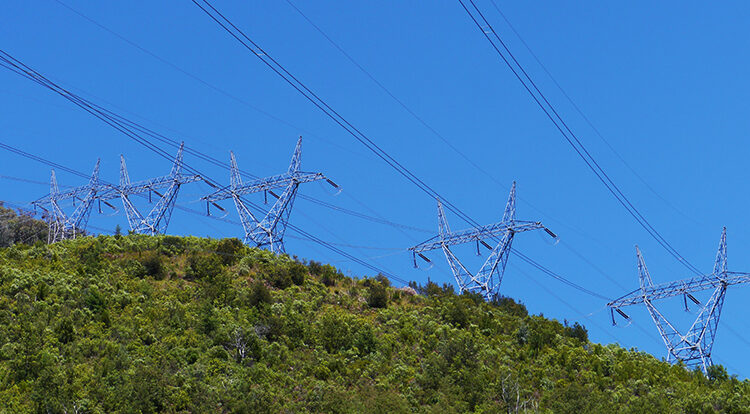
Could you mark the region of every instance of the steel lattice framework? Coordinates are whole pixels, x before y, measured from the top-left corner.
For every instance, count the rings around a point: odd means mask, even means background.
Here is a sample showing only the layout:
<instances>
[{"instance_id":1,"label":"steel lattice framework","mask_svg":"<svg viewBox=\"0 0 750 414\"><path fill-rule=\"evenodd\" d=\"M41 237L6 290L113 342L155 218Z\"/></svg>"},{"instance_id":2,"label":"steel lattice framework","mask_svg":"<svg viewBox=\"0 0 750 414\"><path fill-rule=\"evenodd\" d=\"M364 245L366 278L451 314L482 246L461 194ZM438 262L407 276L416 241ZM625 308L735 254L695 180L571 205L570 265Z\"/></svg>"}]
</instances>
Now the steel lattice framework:
<instances>
[{"instance_id":1,"label":"steel lattice framework","mask_svg":"<svg viewBox=\"0 0 750 414\"><path fill-rule=\"evenodd\" d=\"M162 234L166 231L176 201L177 195L181 185L201 180L200 176L182 174L184 143L181 143L173 164L170 174L164 176L132 183L131 183L124 158L121 154L120 185L101 197L104 200L120 198L127 215L130 230L135 233L155 235ZM130 195L148 193L149 203L152 199L152 192L160 198L145 217L135 206L130 199Z\"/></svg>"},{"instance_id":2,"label":"steel lattice framework","mask_svg":"<svg viewBox=\"0 0 750 414\"><path fill-rule=\"evenodd\" d=\"M613 325L615 321L615 311L626 319L630 319L620 308L644 303L656 325L668 350L668 360L679 360L692 367L699 367L705 372L712 363L711 353L726 293L728 286L750 282L750 273L730 272L727 267L726 228L723 228L713 271L711 274L660 284L654 285L640 250L636 247L640 288L609 303L611 310ZM654 306L654 301L682 295L685 308L688 311L688 300L700 306L700 301L694 297L693 292L712 291L710 298L702 305L699 313L687 333L683 334Z\"/></svg>"},{"instance_id":3,"label":"steel lattice framework","mask_svg":"<svg viewBox=\"0 0 750 414\"><path fill-rule=\"evenodd\" d=\"M100 159L97 161L88 184L60 192L54 169L51 173L50 194L31 203L35 206L42 209L45 213L49 228L48 235L48 243L53 243L61 240L74 238L84 234L94 201L103 193L112 187L99 182ZM67 215L61 205L64 200L72 200L74 206L78 199L78 204L71 214Z\"/></svg>"},{"instance_id":4,"label":"steel lattice framework","mask_svg":"<svg viewBox=\"0 0 750 414\"><path fill-rule=\"evenodd\" d=\"M422 243L410 248L412 252L415 267L417 266L416 259L417 255L429 262L429 259L422 254L431 250L442 249L450 266L461 292L465 291L481 293L487 300L491 299L498 294L515 234L532 230L543 229L554 238L556 236L539 222L516 220L516 182L513 183L503 215L502 221L494 224L455 232L451 232L440 200L437 201L439 234ZM478 254L480 243L492 251L476 274L471 274L449 247L470 242L476 242ZM486 238L497 238L501 239L494 248L485 242Z\"/></svg>"},{"instance_id":5,"label":"steel lattice framework","mask_svg":"<svg viewBox=\"0 0 750 414\"><path fill-rule=\"evenodd\" d=\"M301 161L301 149L302 137L297 142L289 167L286 173L264 178L260 178L248 183L243 183L234 153L230 152L231 163L230 184L203 198L207 204L207 213L212 204L218 208L222 209L217 202L231 198L234 202L241 220L245 234L244 243L268 248L275 253L284 253L283 239L294 201L300 184L321 180L325 180L336 188L336 184L320 173L306 172L300 171ZM263 192L267 201L267 194L270 194L277 199L261 220L253 214L243 196L259 192ZM283 189L280 195L274 194L274 189Z\"/></svg>"}]
</instances>

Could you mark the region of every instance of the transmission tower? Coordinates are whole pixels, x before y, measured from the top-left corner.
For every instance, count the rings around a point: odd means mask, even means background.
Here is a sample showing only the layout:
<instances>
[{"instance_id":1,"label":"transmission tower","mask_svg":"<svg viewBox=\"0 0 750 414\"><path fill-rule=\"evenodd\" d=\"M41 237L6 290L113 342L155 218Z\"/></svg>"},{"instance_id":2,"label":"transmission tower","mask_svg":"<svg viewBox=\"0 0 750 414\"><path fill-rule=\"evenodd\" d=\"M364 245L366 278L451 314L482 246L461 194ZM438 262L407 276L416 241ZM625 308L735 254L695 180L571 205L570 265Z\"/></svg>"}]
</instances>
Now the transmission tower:
<instances>
[{"instance_id":1,"label":"transmission tower","mask_svg":"<svg viewBox=\"0 0 750 414\"><path fill-rule=\"evenodd\" d=\"M700 367L706 374L708 366L712 365L711 353L726 292L728 286L750 282L750 273L731 272L727 270L726 227L722 233L716 258L713 273L692 278L654 285L640 250L636 247L640 288L609 303L613 324L615 324L615 311L627 320L631 319L619 308L644 303L657 327L668 350L668 361L675 359L683 362L689 367ZM654 305L654 301L682 295L685 309L687 312L689 301L700 306L700 311L687 333L683 334ZM692 293L711 290L711 297L703 305Z\"/></svg>"},{"instance_id":2,"label":"transmission tower","mask_svg":"<svg viewBox=\"0 0 750 414\"><path fill-rule=\"evenodd\" d=\"M539 222L515 220L516 185L514 181L510 193L501 222L493 224L455 232L450 230L441 201L437 200L439 234L422 243L410 248L416 268L416 255L427 261L431 261L422 253L441 248L450 266L461 292L466 291L479 293L489 300L498 295L499 289L508 259L513 239L516 233L540 229L544 230L553 237L557 237ZM480 252L480 244L492 251L477 273L473 274L466 268L452 251L450 246L463 244L475 241L478 255ZM501 238L494 248L483 240L497 237Z\"/></svg>"},{"instance_id":3,"label":"transmission tower","mask_svg":"<svg viewBox=\"0 0 750 414\"><path fill-rule=\"evenodd\" d=\"M211 204L223 210L216 202L232 198L239 214L245 234L243 242L247 244L254 244L258 247L267 247L275 253L284 253L283 237L295 198L300 184L321 180L325 180L334 187L339 187L321 173L300 172L302 137L297 142L289 167L286 173L269 177L257 179L249 183L243 183L234 153L230 151L231 165L230 185L220 189L210 195L203 197L207 204L207 213ZM267 212L261 221L251 212L246 201L242 197L246 195L263 191L266 201L268 193L277 199ZM275 194L274 189L283 189L280 195Z\"/></svg>"},{"instance_id":4,"label":"transmission tower","mask_svg":"<svg viewBox=\"0 0 750 414\"><path fill-rule=\"evenodd\" d=\"M50 190L49 195L34 201L33 205L40 208L44 211L48 224L48 243L52 243L66 239L71 239L84 234L94 201L98 198L101 191L110 187L99 182L99 176L100 160L97 160L91 177L87 185L73 188L60 193L54 169L51 173ZM61 204L64 200L71 200L74 206L78 203L71 215L66 214Z\"/></svg>"},{"instance_id":5,"label":"transmission tower","mask_svg":"<svg viewBox=\"0 0 750 414\"><path fill-rule=\"evenodd\" d=\"M174 207L180 186L184 184L201 180L200 176L194 175L186 175L182 173L182 164L184 143L181 144L169 175L141 181L135 183L131 183L124 158L121 154L120 185L105 196L106 199L115 198L121 198L127 217L130 229L134 233L155 235L165 233ZM159 199L145 217L135 206L130 199L130 195L147 193L149 202L152 202L152 194L158 195Z\"/></svg>"}]
</instances>

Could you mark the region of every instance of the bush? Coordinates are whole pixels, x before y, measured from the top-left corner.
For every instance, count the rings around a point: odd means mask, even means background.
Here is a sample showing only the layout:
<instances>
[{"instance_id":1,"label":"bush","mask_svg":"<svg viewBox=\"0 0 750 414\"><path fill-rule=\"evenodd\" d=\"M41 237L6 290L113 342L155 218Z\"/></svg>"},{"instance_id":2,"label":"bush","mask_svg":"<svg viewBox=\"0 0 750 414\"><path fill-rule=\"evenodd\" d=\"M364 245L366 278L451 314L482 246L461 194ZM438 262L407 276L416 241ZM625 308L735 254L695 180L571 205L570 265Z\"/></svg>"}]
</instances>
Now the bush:
<instances>
[{"instance_id":1,"label":"bush","mask_svg":"<svg viewBox=\"0 0 750 414\"><path fill-rule=\"evenodd\" d=\"M87 308L88 308L94 313L99 313L105 309L105 300L103 295L95 287L88 290L84 298L84 302Z\"/></svg>"},{"instance_id":2,"label":"bush","mask_svg":"<svg viewBox=\"0 0 750 414\"><path fill-rule=\"evenodd\" d=\"M266 278L274 288L281 289L285 289L291 286L293 282L291 275L288 268L276 265L277 266L266 266L262 273L264 273Z\"/></svg>"},{"instance_id":3,"label":"bush","mask_svg":"<svg viewBox=\"0 0 750 414\"><path fill-rule=\"evenodd\" d=\"M375 280L379 282L381 284L387 287L390 287L391 285L390 280L385 276L381 274L378 274L375 278Z\"/></svg>"},{"instance_id":4,"label":"bush","mask_svg":"<svg viewBox=\"0 0 750 414\"><path fill-rule=\"evenodd\" d=\"M185 248L185 243L183 238L174 236L165 236L160 240L161 250L165 255L169 256L173 256L184 252Z\"/></svg>"},{"instance_id":5,"label":"bush","mask_svg":"<svg viewBox=\"0 0 750 414\"><path fill-rule=\"evenodd\" d=\"M191 255L188 260L188 267L186 270L186 278L195 280L208 279L215 279L222 271L222 267L221 262L216 255L201 256L197 255Z\"/></svg>"},{"instance_id":6,"label":"bush","mask_svg":"<svg viewBox=\"0 0 750 414\"><path fill-rule=\"evenodd\" d=\"M328 310L318 319L317 330L317 337L320 343L327 352L332 353L349 349L353 346L354 341L351 330L350 324L352 317L339 311Z\"/></svg>"},{"instance_id":7,"label":"bush","mask_svg":"<svg viewBox=\"0 0 750 414\"><path fill-rule=\"evenodd\" d=\"M525 306L521 303L516 302L514 299L500 295L496 295L491 299L490 304L504 310L511 315L522 317L528 316L528 312Z\"/></svg>"},{"instance_id":8,"label":"bush","mask_svg":"<svg viewBox=\"0 0 750 414\"><path fill-rule=\"evenodd\" d=\"M250 292L248 298L248 302L250 306L257 307L262 304L272 304L272 299L269 290L261 280L257 280L250 286Z\"/></svg>"},{"instance_id":9,"label":"bush","mask_svg":"<svg viewBox=\"0 0 750 414\"><path fill-rule=\"evenodd\" d=\"M310 261L307 265L310 274L319 277L321 282L325 285L329 287L334 286L337 280L341 279L344 276L336 270L336 268L330 265L324 265L319 262L314 261Z\"/></svg>"},{"instance_id":10,"label":"bush","mask_svg":"<svg viewBox=\"0 0 750 414\"><path fill-rule=\"evenodd\" d=\"M145 272L145 275L152 276L154 279L159 280L163 279L165 275L165 269L160 255L156 254L154 251L145 255L140 261L140 263L143 267L143 271Z\"/></svg>"},{"instance_id":11,"label":"bush","mask_svg":"<svg viewBox=\"0 0 750 414\"><path fill-rule=\"evenodd\" d=\"M321 282L325 285L329 287L334 286L338 280L342 278L342 275L335 270L332 266L329 265L324 267L321 276Z\"/></svg>"},{"instance_id":12,"label":"bush","mask_svg":"<svg viewBox=\"0 0 750 414\"><path fill-rule=\"evenodd\" d=\"M375 308L386 308L388 303L389 297L387 289L384 285L378 282L374 282L370 287L367 297L367 302L370 307Z\"/></svg>"},{"instance_id":13,"label":"bush","mask_svg":"<svg viewBox=\"0 0 750 414\"><path fill-rule=\"evenodd\" d=\"M236 238L227 238L219 241L216 249L217 253L221 258L222 263L226 266L230 266L236 263L240 258L240 254L244 246L240 240Z\"/></svg>"},{"instance_id":14,"label":"bush","mask_svg":"<svg viewBox=\"0 0 750 414\"><path fill-rule=\"evenodd\" d=\"M296 262L290 264L289 269L290 276L292 283L299 286L303 285L307 271L307 267L300 263Z\"/></svg>"},{"instance_id":15,"label":"bush","mask_svg":"<svg viewBox=\"0 0 750 414\"><path fill-rule=\"evenodd\" d=\"M75 336L75 332L72 320L69 318L64 318L59 322L55 328L55 334L57 338L60 342L65 344L71 342Z\"/></svg>"},{"instance_id":16,"label":"bush","mask_svg":"<svg viewBox=\"0 0 750 414\"><path fill-rule=\"evenodd\" d=\"M443 319L456 327L463 328L469 325L469 311L466 302L459 297L455 297L446 303L443 312Z\"/></svg>"},{"instance_id":17,"label":"bush","mask_svg":"<svg viewBox=\"0 0 750 414\"><path fill-rule=\"evenodd\" d=\"M576 321L572 327L567 326L567 320L565 324L564 334L569 337L574 338L583 343L588 342L588 334L587 330L584 326L577 322Z\"/></svg>"}]
</instances>

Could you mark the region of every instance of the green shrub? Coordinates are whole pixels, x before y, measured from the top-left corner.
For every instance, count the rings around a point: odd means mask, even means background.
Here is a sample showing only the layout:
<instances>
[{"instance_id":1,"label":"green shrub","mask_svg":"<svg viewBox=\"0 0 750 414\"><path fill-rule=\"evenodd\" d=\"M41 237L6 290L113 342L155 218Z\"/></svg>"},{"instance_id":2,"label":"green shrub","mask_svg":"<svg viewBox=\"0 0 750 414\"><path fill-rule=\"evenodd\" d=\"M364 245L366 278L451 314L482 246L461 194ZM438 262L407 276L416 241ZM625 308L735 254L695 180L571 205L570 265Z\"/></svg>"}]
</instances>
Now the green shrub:
<instances>
[{"instance_id":1,"label":"green shrub","mask_svg":"<svg viewBox=\"0 0 750 414\"><path fill-rule=\"evenodd\" d=\"M149 252L141 257L140 262L146 275L150 276L157 280L160 280L164 278L166 272L164 266L161 256L154 252Z\"/></svg>"},{"instance_id":2,"label":"green shrub","mask_svg":"<svg viewBox=\"0 0 750 414\"><path fill-rule=\"evenodd\" d=\"M379 282L373 282L368 290L367 299L368 305L373 308L386 308L388 304L389 296L387 288Z\"/></svg>"},{"instance_id":3,"label":"green shrub","mask_svg":"<svg viewBox=\"0 0 750 414\"><path fill-rule=\"evenodd\" d=\"M303 285L308 269L305 265L297 262L294 262L289 265L289 272L292 283L299 286Z\"/></svg>"},{"instance_id":4,"label":"green shrub","mask_svg":"<svg viewBox=\"0 0 750 414\"><path fill-rule=\"evenodd\" d=\"M240 254L244 246L240 240L236 238L226 238L219 241L216 248L217 253L220 257L222 262L225 266L230 266L236 263L240 258Z\"/></svg>"},{"instance_id":5,"label":"green shrub","mask_svg":"<svg viewBox=\"0 0 750 414\"><path fill-rule=\"evenodd\" d=\"M184 253L186 245L184 239L180 237L172 236L166 235L168 236L163 236L160 240L160 249L165 255L169 257Z\"/></svg>"},{"instance_id":6,"label":"green shrub","mask_svg":"<svg viewBox=\"0 0 750 414\"><path fill-rule=\"evenodd\" d=\"M61 343L66 344L74 340L75 335L75 331L74 327L73 322L70 318L64 318L60 320L55 328L55 334L57 338Z\"/></svg>"},{"instance_id":7,"label":"green shrub","mask_svg":"<svg viewBox=\"0 0 750 414\"><path fill-rule=\"evenodd\" d=\"M248 296L248 303L250 306L257 307L263 304L272 304L272 299L270 293L264 282L260 280L255 280L252 284L250 288L250 292Z\"/></svg>"},{"instance_id":8,"label":"green shrub","mask_svg":"<svg viewBox=\"0 0 750 414\"><path fill-rule=\"evenodd\" d=\"M292 285L292 278L288 267L284 266L280 266L264 266L264 270L262 272L265 277L274 288L281 289L286 289Z\"/></svg>"},{"instance_id":9,"label":"green shrub","mask_svg":"<svg viewBox=\"0 0 750 414\"><path fill-rule=\"evenodd\" d=\"M192 254L188 259L188 265L185 276L191 280L211 279L216 277L223 271L221 261L216 255L204 255Z\"/></svg>"},{"instance_id":10,"label":"green shrub","mask_svg":"<svg viewBox=\"0 0 750 414\"><path fill-rule=\"evenodd\" d=\"M588 334L587 330L584 326L577 322L574 323L573 326L568 326L567 320L564 323L565 327L564 330L564 334L569 337L577 339L579 342L584 343L588 342Z\"/></svg>"}]
</instances>

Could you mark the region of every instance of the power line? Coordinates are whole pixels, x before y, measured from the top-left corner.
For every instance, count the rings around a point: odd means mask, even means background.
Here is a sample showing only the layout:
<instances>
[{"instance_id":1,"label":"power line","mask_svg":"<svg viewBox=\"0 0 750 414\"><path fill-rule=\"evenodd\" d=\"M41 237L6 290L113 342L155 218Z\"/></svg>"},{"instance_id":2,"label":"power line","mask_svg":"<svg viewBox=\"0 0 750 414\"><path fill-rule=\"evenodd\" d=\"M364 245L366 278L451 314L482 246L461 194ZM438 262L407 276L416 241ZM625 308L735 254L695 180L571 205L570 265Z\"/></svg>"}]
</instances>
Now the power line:
<instances>
[{"instance_id":1,"label":"power line","mask_svg":"<svg viewBox=\"0 0 750 414\"><path fill-rule=\"evenodd\" d=\"M211 11L207 9L196 0L191 0L195 4L234 38L244 47L251 52L272 70L358 141L375 154L400 174L434 199L442 199L444 203L450 210L459 215L466 221L475 226L479 225L447 200L442 197L433 189L380 147L372 140L355 127L331 107L303 83L288 71L256 43L215 8L206 0L201 0Z\"/></svg>"},{"instance_id":2,"label":"power line","mask_svg":"<svg viewBox=\"0 0 750 414\"><path fill-rule=\"evenodd\" d=\"M165 151L133 133L111 117L96 110L94 105L48 80L32 69L13 58L5 52L0 49L0 65L10 69L54 91L121 132L160 155L169 158ZM296 226L289 224L289 228L298 233L308 240L312 241L371 270L384 275L407 286L408 281L368 263L349 253L307 232ZM22 156L35 160L76 175L88 178L85 174L5 144L0 143L0 147ZM186 170L191 170L205 180L206 176L188 165L184 165ZM246 202L257 210L262 211L260 207L251 202Z\"/></svg>"},{"instance_id":3,"label":"power line","mask_svg":"<svg viewBox=\"0 0 750 414\"><path fill-rule=\"evenodd\" d=\"M573 282L552 271L515 249L510 248L512 252L521 259L547 275L571 287L594 297L607 301L609 298L603 295L597 293Z\"/></svg>"},{"instance_id":4,"label":"power line","mask_svg":"<svg viewBox=\"0 0 750 414\"><path fill-rule=\"evenodd\" d=\"M441 198L439 194L381 148L373 141L343 117L303 83L288 71L256 43L215 8L206 0L201 0L211 11L202 5L196 0L190 0L240 43L244 47L254 55L319 109L358 141L407 179L433 198ZM445 199L446 206L459 215L463 215L458 209Z\"/></svg>"},{"instance_id":5,"label":"power line","mask_svg":"<svg viewBox=\"0 0 750 414\"><path fill-rule=\"evenodd\" d=\"M139 132L147 135L175 148L179 148L181 142L179 142L140 124L111 111L108 109L86 100L86 103L89 107L101 112L105 113L106 117L115 119L117 123L121 123ZM429 232L427 230L387 220L380 217L375 217L342 207L336 206L321 200L299 193L299 197L309 202L314 203L341 213L377 223L383 224L402 229L423 232ZM196 150L185 145L185 152L221 168L229 170L230 168L227 164L211 156ZM245 177L253 179L257 179L258 177L244 170L240 170L241 174ZM4 64L0 60L0 65L19 73L18 71ZM160 155L166 159L170 159L170 155L164 152ZM37 79L31 79L38 83ZM66 90L65 93L73 93ZM83 102L83 97L79 99Z\"/></svg>"},{"instance_id":6,"label":"power line","mask_svg":"<svg viewBox=\"0 0 750 414\"><path fill-rule=\"evenodd\" d=\"M492 5L533 58L546 74L551 79L553 83L584 121L626 167L645 187L668 206L681 215L695 222L696 220L690 217L670 202L653 188L619 153L610 143L588 117L583 112L534 52L498 6L495 0L490 0ZM566 245L572 251L615 284L621 287L619 283L612 279L607 275L570 247ZM735 336L746 344L750 344L750 342L739 333L733 329L725 322L723 325ZM514 61L531 82L531 79L514 57ZM491 29L493 33L502 42L494 29ZM503 42L504 48L512 55L510 51ZM638 326L638 328L645 332L642 327ZM534 87L539 92L535 84ZM476 8L472 0L472 4ZM656 339L651 335L652 339ZM492 27L487 23L490 28Z\"/></svg>"},{"instance_id":7,"label":"power line","mask_svg":"<svg viewBox=\"0 0 750 414\"><path fill-rule=\"evenodd\" d=\"M13 181L22 182L30 184L33 184L49 186L50 184L49 182L45 182L34 180L17 177L4 175L0 175L0 179L12 180ZM70 186L63 185L59 185L59 187L64 187L62 188L69 187Z\"/></svg>"},{"instance_id":8,"label":"power line","mask_svg":"<svg viewBox=\"0 0 750 414\"><path fill-rule=\"evenodd\" d=\"M205 80L174 63L118 33L79 11L67 4L59 0L55 0L58 4L87 21L117 38L134 48L167 66L175 70L222 95L271 119L297 131L316 138L343 149L348 150L331 141L324 138L262 109L218 86Z\"/></svg>"},{"instance_id":9,"label":"power line","mask_svg":"<svg viewBox=\"0 0 750 414\"><path fill-rule=\"evenodd\" d=\"M206 0L190 0L245 48L252 53L268 67L353 137L408 180L432 198L442 200L445 207L461 217L465 221L477 228L480 224L458 208L418 177L379 146L375 142L362 132L336 111L314 92L286 69L266 51ZM580 286L571 282L569 286ZM531 263L537 263L528 258Z\"/></svg>"},{"instance_id":10,"label":"power line","mask_svg":"<svg viewBox=\"0 0 750 414\"><path fill-rule=\"evenodd\" d=\"M422 125L434 135L440 139L456 153L480 172L485 175L498 185L503 184L491 174L470 158L426 121L418 115L362 65L356 60L290 0L285 0L289 5L337 50L385 93ZM572 247L565 245L585 262L590 265L610 280L623 289L625 289L615 280L595 266L587 259L579 253L573 250ZM591 291L580 286L573 284L587 293ZM573 283L563 279L558 279L567 284ZM606 299L603 295L598 297ZM532 259L524 257L528 261ZM535 267L539 264L535 263L533 264ZM537 210L535 206L530 206Z\"/></svg>"},{"instance_id":11,"label":"power line","mask_svg":"<svg viewBox=\"0 0 750 414\"><path fill-rule=\"evenodd\" d=\"M335 48L341 53L355 66L383 91L416 120L434 135L444 142L450 148L457 154L479 171L488 177L498 185L503 185L500 181L474 161L427 122L409 107L366 69L329 36L290 0L285 1Z\"/></svg>"},{"instance_id":12,"label":"power line","mask_svg":"<svg viewBox=\"0 0 750 414\"><path fill-rule=\"evenodd\" d=\"M222 15L206 1L205 3L258 49L262 54L255 53L260 59L348 132L401 174L428 194L435 198L443 199L446 206L465 220L478 227L478 223L442 197L433 189L412 173L346 120L278 63L248 37ZM0 57L7 64L11 65L10 69L54 91L115 128L122 133L166 159L171 159L170 155L133 131L131 127L142 133L148 133L151 137L170 145L177 145L175 141L153 131L86 100L61 87L13 58L5 52L0 51L6 58ZM218 23L249 50L253 51L252 47L243 42L241 38L199 4L194 2L199 7ZM216 164L216 160L197 151L193 151L193 155ZM197 175L201 175L205 180L207 177L193 169ZM541 266L527 257L526 260ZM579 285L570 282L568 284L574 287ZM270 62L262 57L267 55ZM210 185L216 187L209 181L205 182Z\"/></svg>"},{"instance_id":13,"label":"power line","mask_svg":"<svg viewBox=\"0 0 750 414\"><path fill-rule=\"evenodd\" d=\"M540 90L480 10L472 0L468 0L476 13L471 12L463 0L457 0L494 49L537 104L579 156L616 199L641 226L669 253L679 262L696 274L702 274L699 270L682 256L677 251L645 218L636 208L607 174L564 121L554 107ZM499 42L500 46L493 41L493 37ZM501 48L506 52L508 57L500 50Z\"/></svg>"},{"instance_id":14,"label":"power line","mask_svg":"<svg viewBox=\"0 0 750 414\"><path fill-rule=\"evenodd\" d=\"M172 145L177 145L175 141L138 124L81 97L58 85L0 49L0 64L15 72L57 93L98 118L127 136L166 159L171 160L170 154L149 141L138 134L138 132L145 133L162 142ZM370 269L387 275L397 281L404 281L389 272L385 272L370 265L353 256L349 255L350 259ZM304 236L321 244L325 243L320 239L291 225L289 226ZM197 175L201 176L207 184L216 187L211 181L207 180L207 176L187 165L185 170L191 170ZM216 163L217 161L195 150L191 150L193 154L202 159ZM326 246L340 254L347 255L334 246ZM248 202L256 209L261 211L260 207ZM60 166L63 170L74 171L65 167ZM569 286L579 286L569 281ZM528 256L526 260L536 264ZM25 153L33 159L38 157ZM77 173L79 175L86 176L85 174Z\"/></svg>"},{"instance_id":15,"label":"power line","mask_svg":"<svg viewBox=\"0 0 750 414\"><path fill-rule=\"evenodd\" d=\"M665 204L676 212L694 222L699 223L697 220L689 216L654 189L625 159L604 136L598 128L593 123L561 85L531 48L507 17L500 9L495 0L490 0L492 5L531 56L550 79L563 96L591 129L633 175L653 194Z\"/></svg>"}]
</instances>

